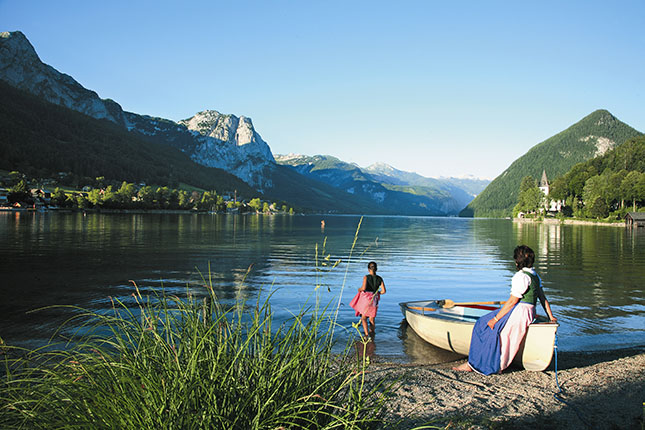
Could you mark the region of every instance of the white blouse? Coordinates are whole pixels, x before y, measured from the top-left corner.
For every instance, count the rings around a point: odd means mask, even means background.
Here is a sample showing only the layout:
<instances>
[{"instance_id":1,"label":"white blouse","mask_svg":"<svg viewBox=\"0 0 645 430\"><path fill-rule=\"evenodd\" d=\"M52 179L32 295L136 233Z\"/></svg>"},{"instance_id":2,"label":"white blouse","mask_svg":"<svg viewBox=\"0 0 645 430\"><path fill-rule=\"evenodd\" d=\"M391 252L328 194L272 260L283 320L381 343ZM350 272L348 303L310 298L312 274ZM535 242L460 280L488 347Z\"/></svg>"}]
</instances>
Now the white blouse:
<instances>
[{"instance_id":1,"label":"white blouse","mask_svg":"<svg viewBox=\"0 0 645 430\"><path fill-rule=\"evenodd\" d=\"M517 272L512 278L511 295L521 299L529 288L531 282L531 278L528 273L536 276L541 280L538 275L533 268L524 268Z\"/></svg>"}]
</instances>

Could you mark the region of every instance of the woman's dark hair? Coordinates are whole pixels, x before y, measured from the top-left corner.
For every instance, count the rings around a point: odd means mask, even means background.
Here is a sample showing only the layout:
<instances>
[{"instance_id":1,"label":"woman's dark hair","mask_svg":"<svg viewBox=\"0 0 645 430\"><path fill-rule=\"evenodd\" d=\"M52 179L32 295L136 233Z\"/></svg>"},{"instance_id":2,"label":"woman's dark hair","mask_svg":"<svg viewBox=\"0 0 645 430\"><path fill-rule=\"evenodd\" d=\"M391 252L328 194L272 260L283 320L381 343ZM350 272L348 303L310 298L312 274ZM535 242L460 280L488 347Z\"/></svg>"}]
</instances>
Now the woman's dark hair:
<instances>
[{"instance_id":1,"label":"woman's dark hair","mask_svg":"<svg viewBox=\"0 0 645 430\"><path fill-rule=\"evenodd\" d=\"M374 270L376 273L377 269L377 263L373 261L372 261L367 264L368 270Z\"/></svg>"},{"instance_id":2,"label":"woman's dark hair","mask_svg":"<svg viewBox=\"0 0 645 430\"><path fill-rule=\"evenodd\" d=\"M518 245L514 250L514 258L516 265L518 271L524 268L528 268L532 267L535 259L535 255L533 250L529 247L525 245Z\"/></svg>"}]
</instances>

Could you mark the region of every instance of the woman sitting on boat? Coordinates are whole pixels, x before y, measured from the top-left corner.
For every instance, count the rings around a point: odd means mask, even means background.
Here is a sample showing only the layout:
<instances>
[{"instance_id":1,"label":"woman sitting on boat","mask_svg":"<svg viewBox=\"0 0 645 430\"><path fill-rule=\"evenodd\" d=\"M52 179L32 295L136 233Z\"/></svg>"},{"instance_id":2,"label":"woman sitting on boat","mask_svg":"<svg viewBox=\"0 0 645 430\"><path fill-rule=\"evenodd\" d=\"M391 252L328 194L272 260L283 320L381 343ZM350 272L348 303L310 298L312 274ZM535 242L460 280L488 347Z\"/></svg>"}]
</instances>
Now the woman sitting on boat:
<instances>
[{"instance_id":1,"label":"woman sitting on boat","mask_svg":"<svg viewBox=\"0 0 645 430\"><path fill-rule=\"evenodd\" d=\"M548 315L551 322L557 322L551 311L550 305L543 292L541 279L533 268L535 257L533 250L525 244L515 247L514 258L518 272L513 276L510 297L501 308L481 317L474 326L470 346L468 361L460 366L452 369L462 371L475 371L487 375L495 373L500 373L510 365L518 351L529 326L536 316L535 308L538 298Z\"/></svg>"},{"instance_id":2,"label":"woman sitting on boat","mask_svg":"<svg viewBox=\"0 0 645 430\"><path fill-rule=\"evenodd\" d=\"M364 276L362 285L358 290L357 294L349 304L356 312L356 316L361 316L361 320L364 332L366 337L370 337L370 331L368 330L367 319L371 325L372 336L375 330L375 319L378 308L378 303L381 295L386 293L385 285L383 280L380 276L376 275L377 267L376 262L368 262L368 274Z\"/></svg>"}]
</instances>

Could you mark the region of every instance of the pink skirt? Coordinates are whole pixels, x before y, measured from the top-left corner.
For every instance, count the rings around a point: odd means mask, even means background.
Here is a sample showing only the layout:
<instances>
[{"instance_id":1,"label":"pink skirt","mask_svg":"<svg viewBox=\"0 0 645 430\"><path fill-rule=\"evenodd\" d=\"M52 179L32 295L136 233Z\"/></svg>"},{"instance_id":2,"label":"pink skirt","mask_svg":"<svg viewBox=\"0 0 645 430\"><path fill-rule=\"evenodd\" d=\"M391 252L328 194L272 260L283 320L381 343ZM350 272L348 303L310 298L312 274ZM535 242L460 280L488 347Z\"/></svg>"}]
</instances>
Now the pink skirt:
<instances>
[{"instance_id":1,"label":"pink skirt","mask_svg":"<svg viewBox=\"0 0 645 430\"><path fill-rule=\"evenodd\" d=\"M512 312L506 324L499 334L501 342L500 371L505 369L510 365L518 351L523 340L529 325L535 317L535 306L521 301Z\"/></svg>"},{"instance_id":2,"label":"pink skirt","mask_svg":"<svg viewBox=\"0 0 645 430\"><path fill-rule=\"evenodd\" d=\"M380 298L380 294L376 294L376 296L371 292L367 292L363 291L357 293L355 297L351 300L350 305L356 312L356 316L360 315L375 318L377 313L378 303Z\"/></svg>"}]
</instances>

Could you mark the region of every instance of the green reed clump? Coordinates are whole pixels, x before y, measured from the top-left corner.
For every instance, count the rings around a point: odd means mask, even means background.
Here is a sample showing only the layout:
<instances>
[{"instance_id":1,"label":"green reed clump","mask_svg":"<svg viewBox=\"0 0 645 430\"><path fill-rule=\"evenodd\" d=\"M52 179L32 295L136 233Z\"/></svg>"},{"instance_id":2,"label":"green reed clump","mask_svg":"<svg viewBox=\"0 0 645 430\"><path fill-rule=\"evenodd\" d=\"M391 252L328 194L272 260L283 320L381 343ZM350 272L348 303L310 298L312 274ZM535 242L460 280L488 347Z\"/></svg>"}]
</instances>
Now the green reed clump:
<instances>
[{"instance_id":1,"label":"green reed clump","mask_svg":"<svg viewBox=\"0 0 645 430\"><path fill-rule=\"evenodd\" d=\"M81 316L88 320L82 327L82 331L67 348L57 350L21 351L13 350L5 356L5 369L0 388L0 428L161 428L188 429L369 428L379 423L388 389L381 384L369 386L364 378L365 362L357 361L348 348L344 354L332 354L333 318L317 306L303 310L278 327L272 327L272 312L268 300L250 307L240 304L227 308L220 306L210 286L208 295L202 300L157 294L143 298L136 289L136 307L116 301L110 313L83 312Z\"/></svg>"}]
</instances>

